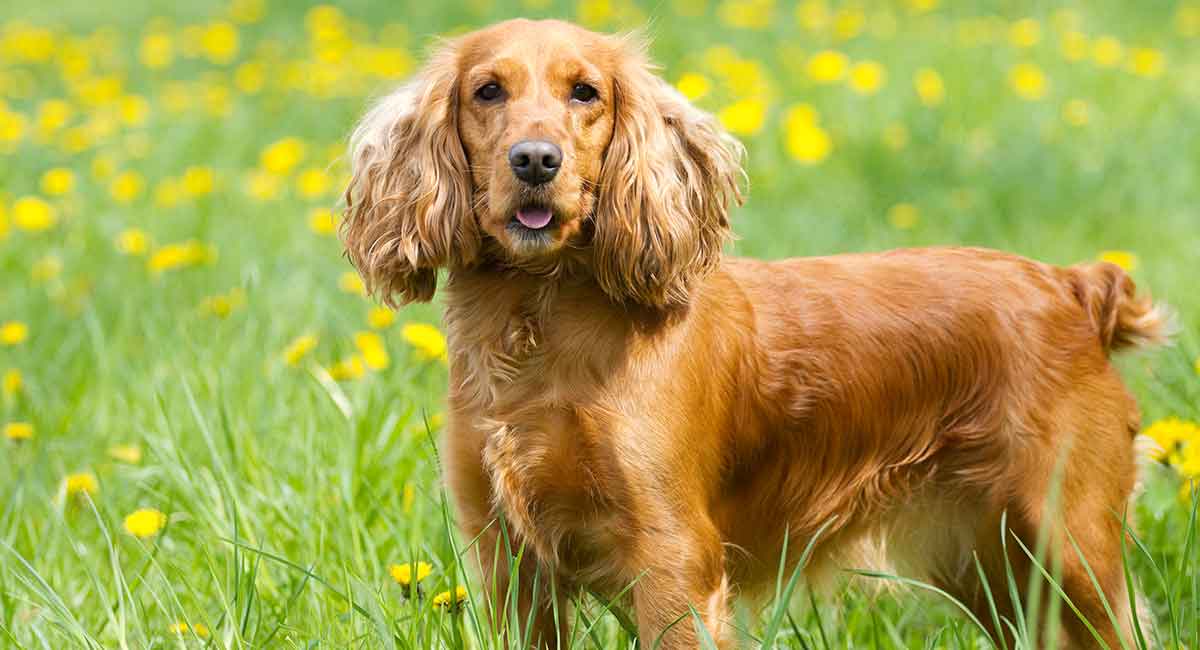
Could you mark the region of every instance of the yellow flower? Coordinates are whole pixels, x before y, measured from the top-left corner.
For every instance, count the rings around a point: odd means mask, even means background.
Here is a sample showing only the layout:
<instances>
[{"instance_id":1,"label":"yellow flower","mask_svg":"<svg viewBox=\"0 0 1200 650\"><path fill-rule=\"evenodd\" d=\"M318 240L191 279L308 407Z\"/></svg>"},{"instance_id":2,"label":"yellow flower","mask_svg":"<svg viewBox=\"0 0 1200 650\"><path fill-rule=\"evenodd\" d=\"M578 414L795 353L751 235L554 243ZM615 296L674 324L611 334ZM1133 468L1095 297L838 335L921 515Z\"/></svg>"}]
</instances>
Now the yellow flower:
<instances>
[{"instance_id":1,"label":"yellow flower","mask_svg":"<svg viewBox=\"0 0 1200 650\"><path fill-rule=\"evenodd\" d=\"M761 99L751 98L733 103L721 110L718 117L727 130L735 134L742 135L753 135L759 132L763 127L766 115L766 105Z\"/></svg>"},{"instance_id":2,"label":"yellow flower","mask_svg":"<svg viewBox=\"0 0 1200 650\"><path fill-rule=\"evenodd\" d=\"M309 226L312 231L321 235L332 235L336 230L338 221L332 210L325 208L315 208L309 212Z\"/></svg>"},{"instance_id":3,"label":"yellow flower","mask_svg":"<svg viewBox=\"0 0 1200 650\"><path fill-rule=\"evenodd\" d=\"M139 446L135 445L116 445L108 449L108 454L113 458L128 464L140 464L143 454Z\"/></svg>"},{"instance_id":4,"label":"yellow flower","mask_svg":"<svg viewBox=\"0 0 1200 650\"><path fill-rule=\"evenodd\" d=\"M1098 65L1102 67L1114 67L1119 64L1124 54L1124 50L1123 46L1119 40L1111 36L1102 36L1095 41L1092 52L1093 61Z\"/></svg>"},{"instance_id":5,"label":"yellow flower","mask_svg":"<svg viewBox=\"0 0 1200 650\"><path fill-rule=\"evenodd\" d=\"M372 307L368 313L367 320L370 327L374 329L385 329L394 323L395 319L395 314L392 310L382 307Z\"/></svg>"},{"instance_id":6,"label":"yellow flower","mask_svg":"<svg viewBox=\"0 0 1200 650\"><path fill-rule=\"evenodd\" d=\"M915 205L908 203L898 203L890 208L887 213L888 221L896 228L902 230L909 230L913 228L918 224L920 215L919 210Z\"/></svg>"},{"instance_id":7,"label":"yellow flower","mask_svg":"<svg viewBox=\"0 0 1200 650\"><path fill-rule=\"evenodd\" d=\"M846 74L849 63L848 58L840 52L830 50L826 50L813 55L808 61L806 70L809 77L819 83L832 83L841 80Z\"/></svg>"},{"instance_id":8,"label":"yellow flower","mask_svg":"<svg viewBox=\"0 0 1200 650\"><path fill-rule=\"evenodd\" d=\"M127 126L139 126L145 123L149 116L151 110L149 102L143 97L136 95L124 96L120 101L120 113L121 121Z\"/></svg>"},{"instance_id":9,"label":"yellow flower","mask_svg":"<svg viewBox=\"0 0 1200 650\"><path fill-rule=\"evenodd\" d=\"M70 120L74 112L70 104L65 101L57 99L50 99L39 103L36 120L38 128L43 134L50 134L64 127Z\"/></svg>"},{"instance_id":10,"label":"yellow flower","mask_svg":"<svg viewBox=\"0 0 1200 650\"><path fill-rule=\"evenodd\" d=\"M800 26L811 31L816 31L825 27L829 21L829 14L828 9L824 0L804 0L797 5L795 12L796 19Z\"/></svg>"},{"instance_id":11,"label":"yellow flower","mask_svg":"<svg viewBox=\"0 0 1200 650\"><path fill-rule=\"evenodd\" d=\"M217 255L215 248L210 245L205 245L195 240L190 240L182 243L168 244L156 249L147 261L147 267L152 273L157 274L167 271L214 261Z\"/></svg>"},{"instance_id":12,"label":"yellow flower","mask_svg":"<svg viewBox=\"0 0 1200 650\"><path fill-rule=\"evenodd\" d=\"M139 256L145 254L148 248L150 239L149 235L143 230L135 228L129 228L120 232L115 239L115 246L122 254Z\"/></svg>"},{"instance_id":13,"label":"yellow flower","mask_svg":"<svg viewBox=\"0 0 1200 650\"><path fill-rule=\"evenodd\" d=\"M1064 57L1071 61L1081 61L1087 58L1091 47L1087 37L1083 34L1077 31L1068 31L1062 35L1060 43L1060 48Z\"/></svg>"},{"instance_id":14,"label":"yellow flower","mask_svg":"<svg viewBox=\"0 0 1200 650\"><path fill-rule=\"evenodd\" d=\"M136 199L142 192L144 188L144 179L137 171L126 171L119 174L114 178L109 187L110 193L113 199L120 203L129 203Z\"/></svg>"},{"instance_id":15,"label":"yellow flower","mask_svg":"<svg viewBox=\"0 0 1200 650\"><path fill-rule=\"evenodd\" d=\"M416 349L420 358L425 359L445 359L447 355L447 346L445 338L437 328L431 325L420 323L408 323L403 326L401 333L404 339Z\"/></svg>"},{"instance_id":16,"label":"yellow flower","mask_svg":"<svg viewBox=\"0 0 1200 650\"><path fill-rule=\"evenodd\" d=\"M366 290L363 282L360 276L354 272L349 271L341 274L338 283L340 289L344 292L362 296L366 296Z\"/></svg>"},{"instance_id":17,"label":"yellow flower","mask_svg":"<svg viewBox=\"0 0 1200 650\"><path fill-rule=\"evenodd\" d=\"M458 585L453 593L446 591L440 593L435 596L432 601L432 606L443 611L455 612L467 601L467 591L464 586Z\"/></svg>"},{"instance_id":18,"label":"yellow flower","mask_svg":"<svg viewBox=\"0 0 1200 650\"><path fill-rule=\"evenodd\" d=\"M886 79L886 70L880 63L873 61L864 61L854 65L849 72L848 84L853 91L862 95L874 95L884 84Z\"/></svg>"},{"instance_id":19,"label":"yellow flower","mask_svg":"<svg viewBox=\"0 0 1200 650\"><path fill-rule=\"evenodd\" d=\"M154 192L154 201L156 206L168 208L177 205L182 195L179 182L171 178L167 178L160 181L156 186Z\"/></svg>"},{"instance_id":20,"label":"yellow flower","mask_svg":"<svg viewBox=\"0 0 1200 650\"><path fill-rule=\"evenodd\" d=\"M12 219L13 225L20 229L28 231L44 231L54 226L57 220L56 209L40 198L32 196L28 196L18 199L12 206Z\"/></svg>"},{"instance_id":21,"label":"yellow flower","mask_svg":"<svg viewBox=\"0 0 1200 650\"><path fill-rule=\"evenodd\" d=\"M226 64L232 62L238 53L239 45L239 37L236 27L226 22L221 21L210 24L206 27L201 35L200 44L206 58L210 61L217 64Z\"/></svg>"},{"instance_id":22,"label":"yellow flower","mask_svg":"<svg viewBox=\"0 0 1200 650\"><path fill-rule=\"evenodd\" d=\"M1088 105L1085 101L1078 99L1072 99L1064 104L1062 113L1064 121L1073 126L1084 126L1090 121L1090 110Z\"/></svg>"},{"instance_id":23,"label":"yellow flower","mask_svg":"<svg viewBox=\"0 0 1200 650\"><path fill-rule=\"evenodd\" d=\"M4 425L3 433L6 439L17 441L28 440L32 438L34 434L33 426L29 423L25 422L10 422Z\"/></svg>"},{"instance_id":24,"label":"yellow flower","mask_svg":"<svg viewBox=\"0 0 1200 650\"><path fill-rule=\"evenodd\" d=\"M1109 262L1117 265L1126 271L1132 271L1136 269L1138 265L1138 257L1133 253L1128 251L1118 250L1108 250L1100 253L1098 257L1099 261Z\"/></svg>"},{"instance_id":25,"label":"yellow flower","mask_svg":"<svg viewBox=\"0 0 1200 650\"><path fill-rule=\"evenodd\" d=\"M24 342L28 337L28 328L25 323L18 321L9 321L0 325L0 345L9 346L14 346Z\"/></svg>"},{"instance_id":26,"label":"yellow flower","mask_svg":"<svg viewBox=\"0 0 1200 650\"><path fill-rule=\"evenodd\" d=\"M726 0L718 6L717 13L720 20L729 26L746 29L764 29L771 24L774 0Z\"/></svg>"},{"instance_id":27,"label":"yellow flower","mask_svg":"<svg viewBox=\"0 0 1200 650\"><path fill-rule=\"evenodd\" d=\"M25 116L19 113L7 110L4 106L0 106L0 142L17 143L24 137L27 123Z\"/></svg>"},{"instance_id":28,"label":"yellow flower","mask_svg":"<svg viewBox=\"0 0 1200 650\"><path fill-rule=\"evenodd\" d=\"M74 171L64 168L54 168L47 171L42 175L41 182L41 186L42 192L49 196L58 196L70 193L74 189L75 179Z\"/></svg>"},{"instance_id":29,"label":"yellow flower","mask_svg":"<svg viewBox=\"0 0 1200 650\"><path fill-rule=\"evenodd\" d=\"M1016 94L1023 99L1030 101L1035 101L1044 97L1047 91L1048 83L1045 76L1040 68L1033 64L1025 63L1014 66L1010 72L1009 77L1010 84Z\"/></svg>"},{"instance_id":30,"label":"yellow flower","mask_svg":"<svg viewBox=\"0 0 1200 650\"><path fill-rule=\"evenodd\" d=\"M359 351L366 366L372 370L384 370L390 365L390 359L382 338L374 332L363 331L354 334L354 342Z\"/></svg>"},{"instance_id":31,"label":"yellow flower","mask_svg":"<svg viewBox=\"0 0 1200 650\"><path fill-rule=\"evenodd\" d=\"M802 103L791 107L785 117L784 126L787 150L793 158L803 163L814 164L823 161L832 152L832 142L827 132L817 124L817 113L811 105Z\"/></svg>"},{"instance_id":32,"label":"yellow flower","mask_svg":"<svg viewBox=\"0 0 1200 650\"><path fill-rule=\"evenodd\" d=\"M306 334L298 337L291 341L285 348L282 354L283 359L286 365L294 367L318 345L318 338L314 335Z\"/></svg>"},{"instance_id":33,"label":"yellow flower","mask_svg":"<svg viewBox=\"0 0 1200 650\"><path fill-rule=\"evenodd\" d=\"M433 568L431 564L422 561L422 562L400 564L393 564L389 566L389 572L392 578L401 586L408 587L422 581L431 574Z\"/></svg>"},{"instance_id":34,"label":"yellow flower","mask_svg":"<svg viewBox=\"0 0 1200 650\"><path fill-rule=\"evenodd\" d=\"M848 40L853 38L861 32L866 21L865 15L861 9L857 8L840 9L834 17L833 28L835 38L839 40Z\"/></svg>"},{"instance_id":35,"label":"yellow flower","mask_svg":"<svg viewBox=\"0 0 1200 650\"><path fill-rule=\"evenodd\" d=\"M937 8L939 4L939 0L906 0L906 3L910 11L915 14L927 13Z\"/></svg>"},{"instance_id":36,"label":"yellow flower","mask_svg":"<svg viewBox=\"0 0 1200 650\"><path fill-rule=\"evenodd\" d=\"M1197 375L1200 375L1200 357L1197 357L1196 361L1194 363L1194 369Z\"/></svg>"},{"instance_id":37,"label":"yellow flower","mask_svg":"<svg viewBox=\"0 0 1200 650\"><path fill-rule=\"evenodd\" d=\"M181 636L186 635L190 632L201 638L207 638L210 634L209 630L205 625L197 623L190 626L185 622L180 621L170 625L168 629L170 633Z\"/></svg>"},{"instance_id":38,"label":"yellow flower","mask_svg":"<svg viewBox=\"0 0 1200 650\"><path fill-rule=\"evenodd\" d=\"M1200 445L1200 425L1175 417L1167 417L1153 423L1143 431L1143 434L1154 440L1158 447L1151 456L1156 460L1164 460L1169 458L1184 444Z\"/></svg>"},{"instance_id":39,"label":"yellow flower","mask_svg":"<svg viewBox=\"0 0 1200 650\"><path fill-rule=\"evenodd\" d=\"M328 368L328 372L333 379L338 381L358 379L365 374L365 370L362 358L357 355L352 355L337 362Z\"/></svg>"},{"instance_id":40,"label":"yellow flower","mask_svg":"<svg viewBox=\"0 0 1200 650\"><path fill-rule=\"evenodd\" d=\"M264 169L274 174L281 175L287 174L297 165L304 160L307 148L303 141L294 137L288 137L275 142L264 149L260 157L260 161Z\"/></svg>"},{"instance_id":41,"label":"yellow flower","mask_svg":"<svg viewBox=\"0 0 1200 650\"><path fill-rule=\"evenodd\" d=\"M1041 39L1041 27L1039 22L1031 18L1024 18L1013 23L1009 31L1009 39L1014 47L1023 48L1027 48L1037 44Z\"/></svg>"},{"instance_id":42,"label":"yellow flower","mask_svg":"<svg viewBox=\"0 0 1200 650\"><path fill-rule=\"evenodd\" d=\"M67 475L64 479L64 491L65 495L68 499L85 494L89 496L97 495L99 488L95 475L89 472L85 472Z\"/></svg>"},{"instance_id":43,"label":"yellow flower","mask_svg":"<svg viewBox=\"0 0 1200 650\"><path fill-rule=\"evenodd\" d=\"M169 34L159 32L145 35L142 39L139 50L139 59L143 66L152 69L160 69L170 66L174 59L174 46Z\"/></svg>"},{"instance_id":44,"label":"yellow flower","mask_svg":"<svg viewBox=\"0 0 1200 650\"><path fill-rule=\"evenodd\" d=\"M30 275L32 280L39 283L48 281L55 278L61 273L63 265L60 258L52 254L41 257L31 265Z\"/></svg>"},{"instance_id":45,"label":"yellow flower","mask_svg":"<svg viewBox=\"0 0 1200 650\"><path fill-rule=\"evenodd\" d=\"M245 300L245 293L239 288L234 288L227 294L220 294L204 298L200 306L201 312L213 315L219 318L226 318L235 310L242 306Z\"/></svg>"},{"instance_id":46,"label":"yellow flower","mask_svg":"<svg viewBox=\"0 0 1200 650\"><path fill-rule=\"evenodd\" d=\"M1130 67L1133 72L1138 75L1151 78L1156 78L1162 76L1165 66L1165 58L1161 50L1150 48L1137 48L1131 50Z\"/></svg>"},{"instance_id":47,"label":"yellow flower","mask_svg":"<svg viewBox=\"0 0 1200 650\"><path fill-rule=\"evenodd\" d=\"M123 525L125 530L133 536L144 539L155 535L161 531L167 522L167 516L162 512L153 508L142 508L124 517Z\"/></svg>"},{"instance_id":48,"label":"yellow flower","mask_svg":"<svg viewBox=\"0 0 1200 650\"><path fill-rule=\"evenodd\" d=\"M238 66L234 74L234 86L241 92L245 94L255 94L262 90L265 84L266 78L266 71L263 65L257 62L245 62Z\"/></svg>"},{"instance_id":49,"label":"yellow flower","mask_svg":"<svg viewBox=\"0 0 1200 650\"><path fill-rule=\"evenodd\" d=\"M411 482L409 482L404 484L402 499L402 510L404 514L411 514L415 499L415 489Z\"/></svg>"},{"instance_id":50,"label":"yellow flower","mask_svg":"<svg viewBox=\"0 0 1200 650\"><path fill-rule=\"evenodd\" d=\"M5 371L0 381L0 391L6 397L10 397L15 395L21 391L23 384L23 378L21 372L17 369L11 368Z\"/></svg>"},{"instance_id":51,"label":"yellow flower","mask_svg":"<svg viewBox=\"0 0 1200 650\"><path fill-rule=\"evenodd\" d=\"M917 71L914 81L914 86L920 100L925 105L929 107L936 107L943 103L945 96L945 87L941 76L937 71L930 68L924 68Z\"/></svg>"},{"instance_id":52,"label":"yellow flower","mask_svg":"<svg viewBox=\"0 0 1200 650\"><path fill-rule=\"evenodd\" d=\"M192 166L186 169L181 180L181 186L184 192L188 195L194 197L204 196L213 192L215 183L215 176L213 171L210 167Z\"/></svg>"},{"instance_id":53,"label":"yellow flower","mask_svg":"<svg viewBox=\"0 0 1200 650\"><path fill-rule=\"evenodd\" d=\"M686 73L680 77L676 84L676 89L689 100L694 101L708 94L711 89L711 83L708 78L702 75L694 73Z\"/></svg>"},{"instance_id":54,"label":"yellow flower","mask_svg":"<svg viewBox=\"0 0 1200 650\"><path fill-rule=\"evenodd\" d=\"M297 190L300 196L306 198L316 198L325 194L329 189L331 185L331 180L328 174L324 170L317 168L309 168L299 173L296 179L296 184Z\"/></svg>"}]
</instances>

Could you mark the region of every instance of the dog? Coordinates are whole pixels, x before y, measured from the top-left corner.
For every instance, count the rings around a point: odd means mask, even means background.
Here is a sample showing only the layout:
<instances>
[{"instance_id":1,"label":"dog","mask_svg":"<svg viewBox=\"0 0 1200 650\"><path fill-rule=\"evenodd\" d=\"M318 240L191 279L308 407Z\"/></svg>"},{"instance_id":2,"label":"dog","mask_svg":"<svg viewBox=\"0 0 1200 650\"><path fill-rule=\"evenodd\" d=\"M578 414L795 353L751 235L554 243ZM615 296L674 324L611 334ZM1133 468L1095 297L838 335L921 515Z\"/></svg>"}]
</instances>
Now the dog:
<instances>
[{"instance_id":1,"label":"dog","mask_svg":"<svg viewBox=\"0 0 1200 650\"><path fill-rule=\"evenodd\" d=\"M1100 263L1061 268L986 249L937 248L766 262L724 256L731 207L742 202L744 148L716 122L656 76L639 38L598 34L565 22L513 20L443 42L417 77L373 105L350 137L350 179L340 232L348 256L371 291L392 306L431 300L442 269L450 383L442 459L462 531L475 545L486 592L530 622L528 644L555 648L567 639L569 595L585 588L611 597L626 590L643 647L694 648L702 639L692 611L720 647L736 645L729 613L734 596L761 594L813 544L803 573L811 580L871 560L941 588L990 622L989 588L1000 616L1014 620L1006 573L1023 589L1036 568L1017 542L1034 552L1040 539L1061 565L1061 588L1110 648L1129 638L1131 616L1121 558L1124 513L1135 484L1139 409L1109 360L1112 352L1163 342L1168 319L1115 264ZM1066 606L1060 629L1070 647L1092 647L1094 637Z\"/></svg>"}]
</instances>

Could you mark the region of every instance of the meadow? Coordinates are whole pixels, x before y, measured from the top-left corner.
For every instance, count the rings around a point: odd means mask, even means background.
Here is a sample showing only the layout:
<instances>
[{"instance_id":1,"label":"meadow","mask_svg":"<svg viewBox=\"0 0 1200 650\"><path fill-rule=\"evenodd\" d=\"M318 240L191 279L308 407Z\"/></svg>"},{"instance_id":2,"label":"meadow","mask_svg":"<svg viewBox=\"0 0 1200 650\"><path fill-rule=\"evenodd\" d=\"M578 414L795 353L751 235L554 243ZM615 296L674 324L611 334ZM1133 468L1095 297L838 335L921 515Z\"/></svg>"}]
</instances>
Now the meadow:
<instances>
[{"instance_id":1,"label":"meadow","mask_svg":"<svg viewBox=\"0 0 1200 650\"><path fill-rule=\"evenodd\" d=\"M415 71L432 39L519 15L565 17L605 31L643 27L664 76L741 138L749 149L750 200L734 214L735 254L769 258L944 244L990 245L1062 265L1101 258L1119 263L1177 312L1181 332L1170 347L1121 359L1123 372L1142 404L1147 434L1159 442L1130 522L1127 570L1147 609L1144 647L1200 648L1200 534L1189 478L1200 478L1200 29L1200 4L1162 1L1075 3L913 0L840 2L817 0L451 0L440 2L347 0L335 6L268 0L172 3L9 0L0 14L0 648L304 647L487 648L500 643L476 579L465 567L472 541L457 537L438 475L437 446L447 376L437 302L390 312L365 295L336 238L346 136L368 101ZM984 648L985 636L952 604L923 588L878 590L895 579L859 576L833 596L811 596L802 586L737 617L744 640L791 648ZM632 647L621 609L583 595L571 648ZM1038 627L1016 623L1023 648L1042 647Z\"/></svg>"}]
</instances>

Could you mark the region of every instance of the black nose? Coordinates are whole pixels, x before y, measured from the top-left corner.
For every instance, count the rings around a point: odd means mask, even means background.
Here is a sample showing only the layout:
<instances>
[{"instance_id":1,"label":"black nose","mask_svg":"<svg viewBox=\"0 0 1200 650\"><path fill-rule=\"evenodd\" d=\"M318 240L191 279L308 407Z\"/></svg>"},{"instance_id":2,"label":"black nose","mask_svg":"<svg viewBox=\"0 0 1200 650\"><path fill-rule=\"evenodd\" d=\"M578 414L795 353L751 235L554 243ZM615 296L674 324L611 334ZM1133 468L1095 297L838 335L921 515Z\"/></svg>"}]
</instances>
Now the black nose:
<instances>
[{"instance_id":1,"label":"black nose","mask_svg":"<svg viewBox=\"0 0 1200 650\"><path fill-rule=\"evenodd\" d=\"M538 185L548 182L554 178L562 164L562 151L558 146L550 142L542 140L526 140L512 146L508 157L511 169L519 179L531 185Z\"/></svg>"}]
</instances>

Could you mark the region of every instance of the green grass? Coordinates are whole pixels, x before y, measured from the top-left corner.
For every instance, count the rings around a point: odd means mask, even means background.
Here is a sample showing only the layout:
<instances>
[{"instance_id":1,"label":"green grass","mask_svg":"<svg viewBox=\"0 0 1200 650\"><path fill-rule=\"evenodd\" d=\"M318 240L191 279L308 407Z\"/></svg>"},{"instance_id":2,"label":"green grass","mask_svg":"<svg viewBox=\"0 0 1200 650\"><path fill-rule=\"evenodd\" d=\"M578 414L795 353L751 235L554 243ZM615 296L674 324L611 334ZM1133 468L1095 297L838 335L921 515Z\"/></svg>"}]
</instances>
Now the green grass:
<instances>
[{"instance_id":1,"label":"green grass","mask_svg":"<svg viewBox=\"0 0 1200 650\"><path fill-rule=\"evenodd\" d=\"M19 370L24 385L0 400L0 423L28 422L35 432L28 442L0 441L0 647L485 647L498 642L476 579L462 567L477 549L454 533L434 451L447 376L443 363L424 359L400 334L404 322L438 323L438 305L405 307L381 334L390 356L388 368L336 382L326 368L356 353L353 334L368 329L369 300L338 288L348 266L335 239L309 230L309 211L334 205L344 167L334 163L330 188L306 198L295 187L299 169L325 170L367 101L396 83L352 58L314 66L303 6L274 0L261 21L237 26L240 47L230 64L187 55L188 27L226 16L227 6L198 2L169 7L170 25L155 22L146 2L17 2L0 7L0 206L10 227L20 198L39 195L56 211L56 224L43 231L0 228L0 318L28 325L28 339L0 349L0 370ZM727 87L704 52L726 44L766 76L753 95L767 110L762 131L742 137L750 150L750 201L735 214L736 253L768 258L951 243L987 245L1066 265L1117 249L1136 255L1135 279L1177 309L1183 328L1175 346L1121 362L1148 422L1169 416L1200 420L1200 291L1200 44L1173 3L1016 4L973 0L914 14L905 3L862 3L863 33L839 42L831 27L798 27L792 2L776 2L766 29L731 28L717 2L587 3L492 1L387 4L353 0L341 4L350 41L395 46L397 72L419 59L430 37L518 15L591 16L612 30L645 24L668 80L696 71L714 82L699 104L715 112L747 96ZM876 592L871 582L896 583L894 577L859 577L848 590L819 600L781 573L779 598L762 609L737 613L743 634L789 647L986 647L982 635L955 607L920 587ZM1131 522L1139 533L1127 552L1130 576L1152 611L1147 647L1200 646L1200 560L1195 511L1181 498L1178 470L1153 466ZM1162 75L1152 78L1062 56L1063 7L1089 39L1108 33L1132 49L1153 46L1165 57ZM826 47L885 64L887 83L871 97L807 79L805 58ZM215 247L217 258L157 274L145 257L118 252L113 239L131 227L146 232L156 246L193 239ZM810 166L788 156L783 115L797 101L814 105L834 147L826 160ZM254 198L246 188L267 145L293 135L306 143L307 155L272 199ZM632 638L615 613L587 596L577 614L575 648L628 647ZM213 170L215 191L164 207L154 200L159 185L195 165ZM112 77L146 101L145 121L123 122L118 104L90 103L98 79ZM149 70L137 60L142 34L166 29L176 53L168 68ZM1010 68L1035 62L1049 81L1042 99L1023 101L1008 85ZM165 529L143 541L122 530L126 514L150 506L170 515ZM418 560L434 565L417 599L389 578L388 565ZM930 108L917 99L912 80L920 68L935 68L944 80L945 102ZM38 109L47 98L65 98L74 114L60 130L39 137ZM473 597L463 612L446 616L430 607L431 596L465 581ZM146 185L129 203L113 199L108 168L138 173ZM1009 43L1009 24L1025 15L1039 20L1041 39L1028 49ZM49 61L27 61L29 25L52 28ZM200 308L204 299L237 288L246 296L225 318ZM74 189L51 197L40 186L45 170L73 169ZM64 477L83 471L97 477L95 495L64 498ZM237 69L246 61L260 62L266 77L261 92L239 90ZM320 342L295 368L281 360L289 341L309 333ZM917 207L916 224L900 230L887 217L900 202ZM1072 98L1087 102L1088 124L1068 125L1062 111ZM119 461L109 453L118 444L140 448L141 462ZM63 150L63 132L83 125L84 147ZM206 626L207 639L169 631L179 621ZM1040 632L1014 620L1029 648ZM63 73L88 68L75 82Z\"/></svg>"}]
</instances>

